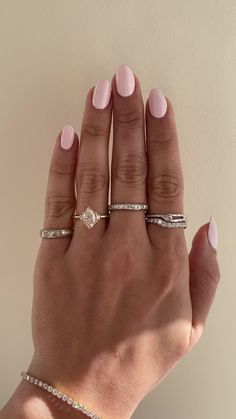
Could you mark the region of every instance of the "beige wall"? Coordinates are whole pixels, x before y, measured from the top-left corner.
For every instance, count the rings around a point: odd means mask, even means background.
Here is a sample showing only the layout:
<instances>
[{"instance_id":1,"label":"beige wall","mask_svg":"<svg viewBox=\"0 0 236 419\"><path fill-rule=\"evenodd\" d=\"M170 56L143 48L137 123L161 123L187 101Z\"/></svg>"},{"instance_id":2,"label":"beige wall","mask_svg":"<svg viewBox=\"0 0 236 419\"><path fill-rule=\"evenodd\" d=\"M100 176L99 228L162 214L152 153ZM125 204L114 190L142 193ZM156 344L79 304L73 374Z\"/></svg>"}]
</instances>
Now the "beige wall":
<instances>
[{"instance_id":1,"label":"beige wall","mask_svg":"<svg viewBox=\"0 0 236 419\"><path fill-rule=\"evenodd\" d=\"M140 405L134 415L135 419L146 417L150 419L235 419L236 340L235 329L236 268L235 247L235 216L236 140L236 78L235 73L236 30L236 4L234 0L148 0L142 1L20 0L0 0L0 188L1 194L0 221L1 225L0 258L1 291L0 300L0 372L1 378L0 405L4 404L19 381L21 369L27 368L32 352L30 322L33 267L40 241L39 234L43 218L44 200L49 163L56 135L64 124L72 124L79 131L86 92L100 78L111 78L120 63L127 63L140 78L145 101L151 87L158 86L170 98L175 106L185 180L185 211L190 219L186 235L189 248L193 236L200 225L208 221L210 215L214 215L218 225L219 235L219 257L221 268L221 281L204 336L199 344L177 367Z\"/></svg>"}]
</instances>

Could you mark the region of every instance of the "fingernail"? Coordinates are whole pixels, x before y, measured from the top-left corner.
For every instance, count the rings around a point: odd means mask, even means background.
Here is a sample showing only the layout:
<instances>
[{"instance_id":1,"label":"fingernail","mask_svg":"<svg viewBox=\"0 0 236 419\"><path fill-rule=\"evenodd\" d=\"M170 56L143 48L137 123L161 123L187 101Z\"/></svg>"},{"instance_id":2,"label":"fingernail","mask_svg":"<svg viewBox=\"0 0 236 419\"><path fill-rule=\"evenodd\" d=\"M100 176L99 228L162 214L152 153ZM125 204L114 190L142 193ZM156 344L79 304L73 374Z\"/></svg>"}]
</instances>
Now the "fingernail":
<instances>
[{"instance_id":1,"label":"fingernail","mask_svg":"<svg viewBox=\"0 0 236 419\"><path fill-rule=\"evenodd\" d=\"M164 116L167 110L167 102L165 97L159 89L155 88L153 88L150 92L148 101L149 103L149 109L153 117L154 116L156 118L160 118Z\"/></svg>"},{"instance_id":2,"label":"fingernail","mask_svg":"<svg viewBox=\"0 0 236 419\"><path fill-rule=\"evenodd\" d=\"M63 128L61 136L61 146L62 148L67 150L70 149L73 144L74 140L74 130L72 126L68 125L67 125Z\"/></svg>"},{"instance_id":3,"label":"fingernail","mask_svg":"<svg viewBox=\"0 0 236 419\"><path fill-rule=\"evenodd\" d=\"M123 65L120 65L116 73L116 84L117 90L120 95L124 97L130 96L134 91L135 87L135 79L133 73L130 68L126 65L122 64Z\"/></svg>"},{"instance_id":4,"label":"fingernail","mask_svg":"<svg viewBox=\"0 0 236 419\"><path fill-rule=\"evenodd\" d=\"M214 250L216 250L218 246L218 234L216 222L213 216L211 216L210 219L210 221L208 229L208 239L210 243Z\"/></svg>"},{"instance_id":5,"label":"fingernail","mask_svg":"<svg viewBox=\"0 0 236 419\"><path fill-rule=\"evenodd\" d=\"M111 93L111 89L109 80L102 80L98 81L94 89L92 101L93 106L98 109L105 109L108 104L110 100Z\"/></svg>"}]
</instances>

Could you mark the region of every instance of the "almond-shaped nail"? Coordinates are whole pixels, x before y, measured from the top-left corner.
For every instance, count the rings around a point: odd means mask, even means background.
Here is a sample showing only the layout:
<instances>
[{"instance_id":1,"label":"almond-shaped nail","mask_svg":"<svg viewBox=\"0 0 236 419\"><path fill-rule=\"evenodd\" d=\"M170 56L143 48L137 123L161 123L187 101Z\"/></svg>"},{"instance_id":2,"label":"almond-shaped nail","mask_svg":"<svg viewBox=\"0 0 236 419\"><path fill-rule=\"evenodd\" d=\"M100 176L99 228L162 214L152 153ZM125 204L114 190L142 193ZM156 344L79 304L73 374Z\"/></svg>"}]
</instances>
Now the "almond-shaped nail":
<instances>
[{"instance_id":1,"label":"almond-shaped nail","mask_svg":"<svg viewBox=\"0 0 236 419\"><path fill-rule=\"evenodd\" d=\"M134 91L135 87L135 79L132 71L127 65L121 64L123 65L120 65L116 73L116 87L119 94L124 97L130 96Z\"/></svg>"},{"instance_id":2,"label":"almond-shaped nail","mask_svg":"<svg viewBox=\"0 0 236 419\"><path fill-rule=\"evenodd\" d=\"M208 239L210 243L214 250L217 250L218 244L218 234L216 222L213 216L211 216L210 219L210 221L208 229Z\"/></svg>"},{"instance_id":3,"label":"almond-shaped nail","mask_svg":"<svg viewBox=\"0 0 236 419\"><path fill-rule=\"evenodd\" d=\"M61 147L66 150L70 149L72 147L74 140L74 129L72 126L68 125L65 125L62 131L61 138Z\"/></svg>"},{"instance_id":4,"label":"almond-shaped nail","mask_svg":"<svg viewBox=\"0 0 236 419\"><path fill-rule=\"evenodd\" d=\"M157 88L153 88L150 92L148 100L149 105L149 109L153 117L157 118L161 118L166 114L167 108L167 102L165 97L162 92L158 89Z\"/></svg>"},{"instance_id":5,"label":"almond-shaped nail","mask_svg":"<svg viewBox=\"0 0 236 419\"><path fill-rule=\"evenodd\" d=\"M92 101L93 106L98 109L102 109L106 108L109 103L111 95L111 90L110 81L108 80L101 80L99 81L98 81L94 89Z\"/></svg>"}]
</instances>

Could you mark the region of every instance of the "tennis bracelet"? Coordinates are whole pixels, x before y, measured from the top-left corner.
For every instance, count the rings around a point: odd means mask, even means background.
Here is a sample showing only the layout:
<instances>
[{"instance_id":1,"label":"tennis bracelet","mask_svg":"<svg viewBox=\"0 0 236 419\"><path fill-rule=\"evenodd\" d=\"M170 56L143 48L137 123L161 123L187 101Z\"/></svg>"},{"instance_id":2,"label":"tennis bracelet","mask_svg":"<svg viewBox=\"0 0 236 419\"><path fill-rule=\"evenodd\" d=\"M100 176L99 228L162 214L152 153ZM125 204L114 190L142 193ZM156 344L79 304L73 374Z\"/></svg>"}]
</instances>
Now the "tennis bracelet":
<instances>
[{"instance_id":1,"label":"tennis bracelet","mask_svg":"<svg viewBox=\"0 0 236 419\"><path fill-rule=\"evenodd\" d=\"M78 402L77 402L67 395L61 392L57 389L49 384L39 379L32 376L25 372L21 372L21 376L27 381L30 383L35 385L46 391L47 391L62 400L62 402L66 403L71 406L71 407L80 411L86 415L87 416L93 419L103 419L92 412L84 405Z\"/></svg>"}]
</instances>

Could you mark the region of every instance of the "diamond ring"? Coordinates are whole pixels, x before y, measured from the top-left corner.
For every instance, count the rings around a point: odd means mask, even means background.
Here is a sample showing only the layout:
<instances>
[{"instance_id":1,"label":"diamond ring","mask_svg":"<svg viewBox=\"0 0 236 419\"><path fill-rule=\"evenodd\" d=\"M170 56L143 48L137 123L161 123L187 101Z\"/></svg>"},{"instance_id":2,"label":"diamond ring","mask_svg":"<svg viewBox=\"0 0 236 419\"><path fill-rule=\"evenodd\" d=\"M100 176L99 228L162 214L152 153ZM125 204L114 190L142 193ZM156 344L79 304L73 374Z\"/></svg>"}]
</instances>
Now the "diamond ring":
<instances>
[{"instance_id":1,"label":"diamond ring","mask_svg":"<svg viewBox=\"0 0 236 419\"><path fill-rule=\"evenodd\" d=\"M85 211L84 211L79 214L75 214L72 218L73 218L80 221L89 229L90 229L101 219L105 218L109 218L109 214L103 214L105 215L100 214L94 210L89 207L87 207Z\"/></svg>"}]
</instances>

